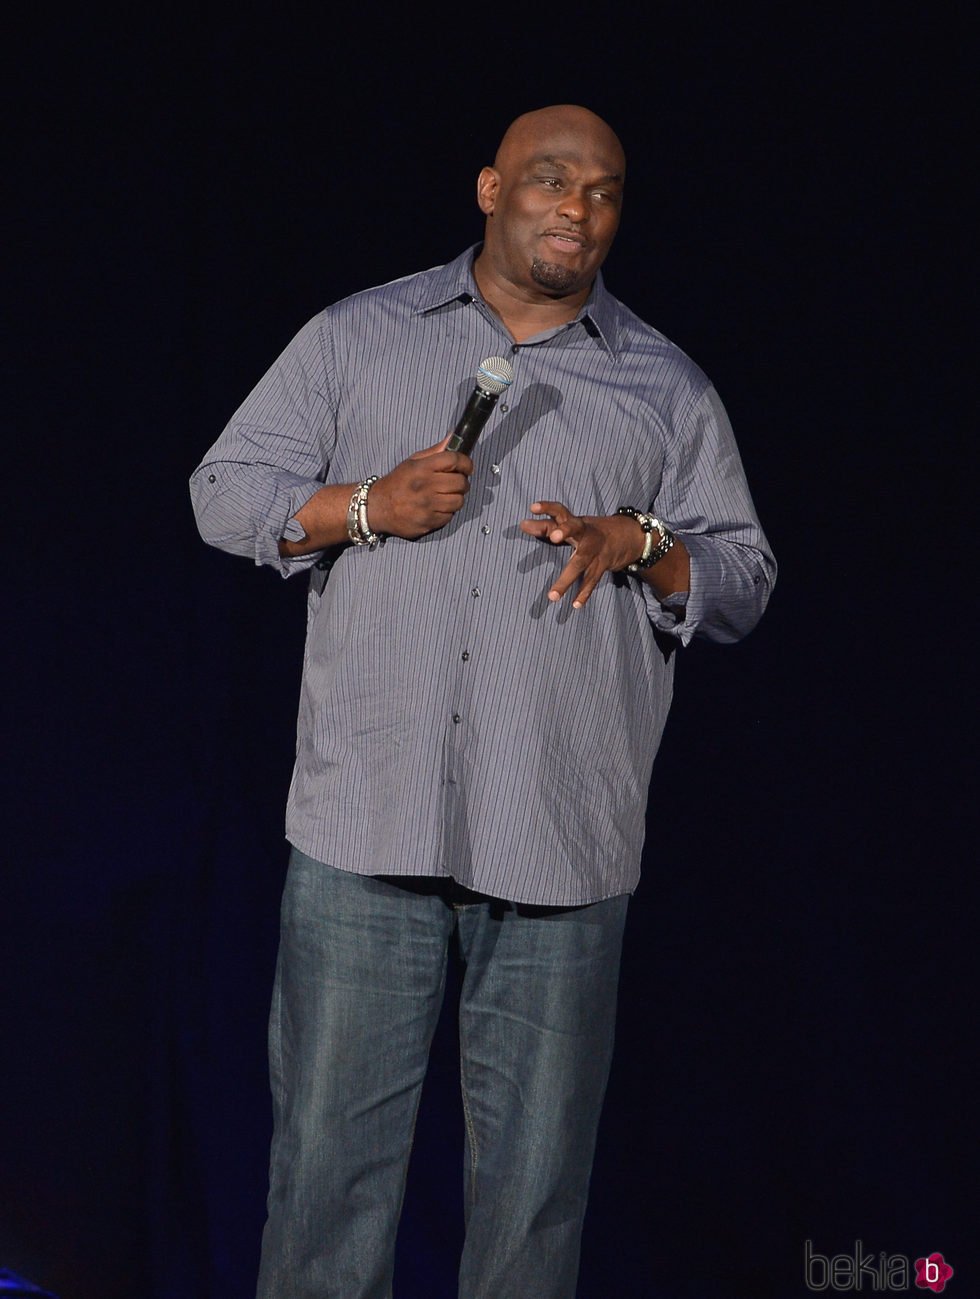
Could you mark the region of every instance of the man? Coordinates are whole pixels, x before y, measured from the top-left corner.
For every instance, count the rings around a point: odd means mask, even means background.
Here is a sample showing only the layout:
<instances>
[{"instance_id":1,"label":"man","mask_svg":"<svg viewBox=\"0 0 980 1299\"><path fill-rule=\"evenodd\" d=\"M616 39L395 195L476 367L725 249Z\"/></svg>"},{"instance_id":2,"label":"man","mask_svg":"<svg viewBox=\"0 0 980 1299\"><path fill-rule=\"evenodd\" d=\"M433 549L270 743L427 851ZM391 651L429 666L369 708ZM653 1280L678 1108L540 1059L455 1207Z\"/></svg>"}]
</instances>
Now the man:
<instances>
[{"instance_id":1,"label":"man","mask_svg":"<svg viewBox=\"0 0 980 1299\"><path fill-rule=\"evenodd\" d=\"M477 182L486 240L448 265L351 297L309 322L243 405L191 480L199 526L206 541L291 573L311 568L308 635L286 836L292 842L270 1033L275 1131L259 1293L266 1299L381 1299L390 1294L394 1241L418 1100L452 947L462 969L459 1018L466 1139L466 1236L459 1281L464 1299L558 1299L573 1295L595 1134L609 1067L625 902L638 879L647 785L671 697L672 647L698 633L725 642L747 633L763 611L775 573L720 401L693 362L609 295L598 273L618 227L626 163L617 137L595 114L566 104L523 115ZM445 449L482 357L507 357L516 374L471 456Z\"/></svg>"}]
</instances>

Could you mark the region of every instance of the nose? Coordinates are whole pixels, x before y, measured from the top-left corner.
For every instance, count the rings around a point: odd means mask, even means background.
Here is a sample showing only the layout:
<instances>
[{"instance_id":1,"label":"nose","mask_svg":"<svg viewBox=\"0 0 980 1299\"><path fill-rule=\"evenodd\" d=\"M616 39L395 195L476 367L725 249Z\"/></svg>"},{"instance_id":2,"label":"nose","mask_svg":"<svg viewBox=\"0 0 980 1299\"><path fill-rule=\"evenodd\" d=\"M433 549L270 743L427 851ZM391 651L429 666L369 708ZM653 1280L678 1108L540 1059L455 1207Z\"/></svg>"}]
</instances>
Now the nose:
<instances>
[{"instance_id":1,"label":"nose","mask_svg":"<svg viewBox=\"0 0 980 1299\"><path fill-rule=\"evenodd\" d=\"M591 209L587 195L584 190L569 187L563 194L556 210L557 214L563 216L572 223L579 223L586 221L590 215Z\"/></svg>"}]
</instances>

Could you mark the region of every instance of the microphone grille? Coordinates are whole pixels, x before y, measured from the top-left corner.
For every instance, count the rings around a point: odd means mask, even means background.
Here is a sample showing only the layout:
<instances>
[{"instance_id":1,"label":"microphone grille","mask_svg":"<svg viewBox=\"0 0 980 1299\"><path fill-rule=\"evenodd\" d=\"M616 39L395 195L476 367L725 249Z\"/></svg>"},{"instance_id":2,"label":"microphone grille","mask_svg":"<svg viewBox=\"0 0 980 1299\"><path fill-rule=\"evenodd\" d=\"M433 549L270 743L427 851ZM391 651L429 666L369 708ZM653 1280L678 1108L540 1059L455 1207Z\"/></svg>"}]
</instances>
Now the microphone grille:
<instances>
[{"instance_id":1,"label":"microphone grille","mask_svg":"<svg viewBox=\"0 0 980 1299\"><path fill-rule=\"evenodd\" d=\"M478 368L476 382L482 390L493 395L498 395L505 391L513 381L514 373L512 366L506 359L498 357L490 357L482 360Z\"/></svg>"}]
</instances>

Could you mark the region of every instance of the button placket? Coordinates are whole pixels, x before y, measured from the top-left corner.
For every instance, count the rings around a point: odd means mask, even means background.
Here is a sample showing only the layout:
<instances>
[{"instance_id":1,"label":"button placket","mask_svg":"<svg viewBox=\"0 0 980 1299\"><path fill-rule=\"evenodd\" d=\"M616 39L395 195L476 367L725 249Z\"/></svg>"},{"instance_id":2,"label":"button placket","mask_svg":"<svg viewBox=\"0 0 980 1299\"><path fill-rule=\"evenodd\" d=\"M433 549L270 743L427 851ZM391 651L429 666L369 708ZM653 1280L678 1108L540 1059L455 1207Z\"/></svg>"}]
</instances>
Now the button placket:
<instances>
[{"instance_id":1,"label":"button placket","mask_svg":"<svg viewBox=\"0 0 980 1299\"><path fill-rule=\"evenodd\" d=\"M479 626L473 621L478 609L482 612L482 600L486 599L487 586L484 580L492 571L486 566L491 562L489 549L483 552L484 558L477 561L482 573L473 573L471 577L469 615L462 616L460 630L462 643L466 648L458 650L457 670L459 674L451 703L451 731L456 734L455 728L460 725L467 711L468 690L472 689L475 679L472 674L477 665L472 661L474 652L474 637L478 640ZM513 404L513 389L506 394L507 400L501 401L497 408L497 417L508 414ZM493 533L493 525L483 520L480 525L480 538L489 538ZM490 465L491 478L499 478L503 468L498 461ZM512 345L509 352L514 356L518 349Z\"/></svg>"},{"instance_id":2,"label":"button placket","mask_svg":"<svg viewBox=\"0 0 980 1299\"><path fill-rule=\"evenodd\" d=\"M456 729L467 717L469 692L474 683L473 671L477 668L474 662L474 642L479 640L480 624L474 620L480 616L482 603L487 597L488 590L487 581L492 575L490 556L486 551L476 550L473 556L475 570L471 576L478 580L468 588L464 588L468 597L461 611L458 647L455 655L456 673L455 685L450 700L451 733L460 734ZM489 525L485 525L483 531L490 532Z\"/></svg>"}]
</instances>

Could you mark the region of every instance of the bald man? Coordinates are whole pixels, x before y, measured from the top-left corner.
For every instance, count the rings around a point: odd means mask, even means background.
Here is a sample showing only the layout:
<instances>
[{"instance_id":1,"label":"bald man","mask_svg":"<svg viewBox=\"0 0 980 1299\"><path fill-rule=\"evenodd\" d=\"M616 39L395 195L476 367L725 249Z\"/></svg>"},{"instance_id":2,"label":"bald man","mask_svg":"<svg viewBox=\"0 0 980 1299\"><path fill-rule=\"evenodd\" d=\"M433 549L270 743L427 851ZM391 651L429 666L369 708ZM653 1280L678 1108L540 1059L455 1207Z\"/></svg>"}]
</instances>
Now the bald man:
<instances>
[{"instance_id":1,"label":"bald man","mask_svg":"<svg viewBox=\"0 0 980 1299\"><path fill-rule=\"evenodd\" d=\"M571 1299L595 1140L611 1057L621 941L628 899L638 880L650 773L672 696L673 650L697 635L728 642L749 632L766 606L776 567L756 517L724 409L706 377L684 354L610 295L599 272L619 225L625 174L624 152L612 129L587 109L562 104L518 117L477 180L485 240L450 263L337 303L307 324L248 398L191 479L199 528L208 542L310 580L308 634L286 834L291 844L269 1039L275 1123L259 1299L387 1299L415 1115L450 958L460 969L459 1036L465 1127L465 1241L458 1280L460 1299ZM515 373L471 456L446 448L481 357L506 357Z\"/></svg>"}]
</instances>

